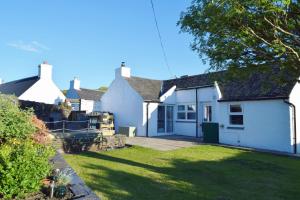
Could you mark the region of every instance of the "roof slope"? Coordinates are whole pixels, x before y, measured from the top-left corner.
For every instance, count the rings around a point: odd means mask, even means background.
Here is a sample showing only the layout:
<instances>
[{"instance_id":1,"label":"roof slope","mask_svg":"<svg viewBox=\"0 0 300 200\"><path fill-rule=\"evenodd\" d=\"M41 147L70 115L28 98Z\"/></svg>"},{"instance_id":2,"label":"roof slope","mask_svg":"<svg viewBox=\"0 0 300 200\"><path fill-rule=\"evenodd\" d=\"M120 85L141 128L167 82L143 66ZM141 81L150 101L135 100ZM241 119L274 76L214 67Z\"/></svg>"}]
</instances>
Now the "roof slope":
<instances>
[{"instance_id":1,"label":"roof slope","mask_svg":"<svg viewBox=\"0 0 300 200\"><path fill-rule=\"evenodd\" d=\"M82 88L79 89L81 90L76 90L78 95L79 95L80 100L81 99L90 100L99 101L104 93L104 92L98 90L94 90Z\"/></svg>"},{"instance_id":2,"label":"roof slope","mask_svg":"<svg viewBox=\"0 0 300 200\"><path fill-rule=\"evenodd\" d=\"M269 99L288 98L290 93L297 81L296 79L291 79L282 83L280 83L274 80L274 75L276 78L276 72L262 73L254 73L248 77L243 79L227 79L226 76L227 71L219 71L221 72L216 72L184 77L175 79L167 80L163 82L163 92L165 92L173 86L176 85L178 90L199 87L208 87L213 86L215 81L217 81L223 96L219 101L235 101L250 100Z\"/></svg>"},{"instance_id":3,"label":"roof slope","mask_svg":"<svg viewBox=\"0 0 300 200\"><path fill-rule=\"evenodd\" d=\"M131 87L139 93L145 101L158 101L160 96L161 90L162 81L158 80L149 79L131 76L130 78L125 78Z\"/></svg>"},{"instance_id":4,"label":"roof slope","mask_svg":"<svg viewBox=\"0 0 300 200\"><path fill-rule=\"evenodd\" d=\"M32 76L34 77L30 77L13 81L1 84L0 85L0 92L4 94L8 94L15 95L18 97L20 96L33 85L39 80L39 77L37 76Z\"/></svg>"}]
</instances>

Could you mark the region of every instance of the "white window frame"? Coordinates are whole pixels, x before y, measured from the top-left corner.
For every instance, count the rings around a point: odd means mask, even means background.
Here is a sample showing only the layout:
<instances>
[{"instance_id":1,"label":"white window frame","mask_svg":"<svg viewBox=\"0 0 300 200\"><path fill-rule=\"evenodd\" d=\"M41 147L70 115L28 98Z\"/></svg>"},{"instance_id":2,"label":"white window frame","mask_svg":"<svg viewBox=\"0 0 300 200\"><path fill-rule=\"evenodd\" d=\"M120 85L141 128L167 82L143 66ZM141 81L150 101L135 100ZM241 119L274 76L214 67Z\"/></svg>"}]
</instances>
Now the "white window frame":
<instances>
[{"instance_id":1,"label":"white window frame","mask_svg":"<svg viewBox=\"0 0 300 200\"><path fill-rule=\"evenodd\" d=\"M176 107L176 120L179 121L196 121L197 115L196 117L197 113L197 107L195 103L179 103L181 104L177 104ZM188 119L188 113L195 113L195 119ZM184 113L185 117L185 119L179 119L178 117L178 113ZM194 111L188 110L188 106L192 106L196 109ZM179 110L178 107L180 106L184 106L184 110Z\"/></svg>"},{"instance_id":2,"label":"white window frame","mask_svg":"<svg viewBox=\"0 0 300 200\"><path fill-rule=\"evenodd\" d=\"M231 103L233 104L229 104L228 109L228 122L229 126L234 127L244 127L245 123L244 118L244 106L242 104L238 103ZM243 119L243 124L231 124L231 120L230 119L232 115L242 115ZM241 108L241 112L231 112L231 106L240 106Z\"/></svg>"}]
</instances>

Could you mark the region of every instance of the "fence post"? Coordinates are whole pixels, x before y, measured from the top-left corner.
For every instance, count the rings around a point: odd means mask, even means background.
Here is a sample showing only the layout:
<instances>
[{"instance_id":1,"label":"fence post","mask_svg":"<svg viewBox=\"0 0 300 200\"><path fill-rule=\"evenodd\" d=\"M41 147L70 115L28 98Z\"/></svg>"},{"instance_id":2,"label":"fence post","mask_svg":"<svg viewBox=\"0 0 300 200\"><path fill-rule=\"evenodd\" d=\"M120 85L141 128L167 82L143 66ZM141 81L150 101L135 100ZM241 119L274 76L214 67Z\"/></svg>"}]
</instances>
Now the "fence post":
<instances>
[{"instance_id":1,"label":"fence post","mask_svg":"<svg viewBox=\"0 0 300 200\"><path fill-rule=\"evenodd\" d=\"M64 135L65 132L65 120L62 120L62 124L63 122L62 127L62 131Z\"/></svg>"}]
</instances>

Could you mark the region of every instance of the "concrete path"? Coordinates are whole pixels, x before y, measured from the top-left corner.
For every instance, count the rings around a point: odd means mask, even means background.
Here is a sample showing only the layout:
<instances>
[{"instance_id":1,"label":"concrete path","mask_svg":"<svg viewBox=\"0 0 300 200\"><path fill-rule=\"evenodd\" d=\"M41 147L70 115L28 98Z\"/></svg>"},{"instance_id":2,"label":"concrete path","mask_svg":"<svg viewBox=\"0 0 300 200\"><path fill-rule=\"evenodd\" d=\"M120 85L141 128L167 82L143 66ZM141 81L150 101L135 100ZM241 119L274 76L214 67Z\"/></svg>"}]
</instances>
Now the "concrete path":
<instances>
[{"instance_id":1,"label":"concrete path","mask_svg":"<svg viewBox=\"0 0 300 200\"><path fill-rule=\"evenodd\" d=\"M127 139L126 143L130 145L135 145L150 148L157 150L164 151L174 150L180 148L189 147L193 146L198 145L201 143L201 139L192 137L182 136L173 135L171 136L149 137L133 137L127 138Z\"/></svg>"}]
</instances>

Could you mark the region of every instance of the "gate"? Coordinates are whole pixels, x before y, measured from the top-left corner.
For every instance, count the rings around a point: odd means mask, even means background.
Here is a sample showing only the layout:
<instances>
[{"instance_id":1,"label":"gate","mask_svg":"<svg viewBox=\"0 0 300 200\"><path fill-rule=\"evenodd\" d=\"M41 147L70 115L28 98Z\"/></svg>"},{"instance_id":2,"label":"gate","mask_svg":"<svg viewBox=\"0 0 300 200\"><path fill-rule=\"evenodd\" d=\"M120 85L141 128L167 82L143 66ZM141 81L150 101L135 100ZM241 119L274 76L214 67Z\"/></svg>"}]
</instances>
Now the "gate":
<instances>
[{"instance_id":1,"label":"gate","mask_svg":"<svg viewBox=\"0 0 300 200\"><path fill-rule=\"evenodd\" d=\"M217 123L213 123L209 122L209 123L204 122L203 124L202 122L203 139L204 142L209 143L219 143L219 124Z\"/></svg>"}]
</instances>

